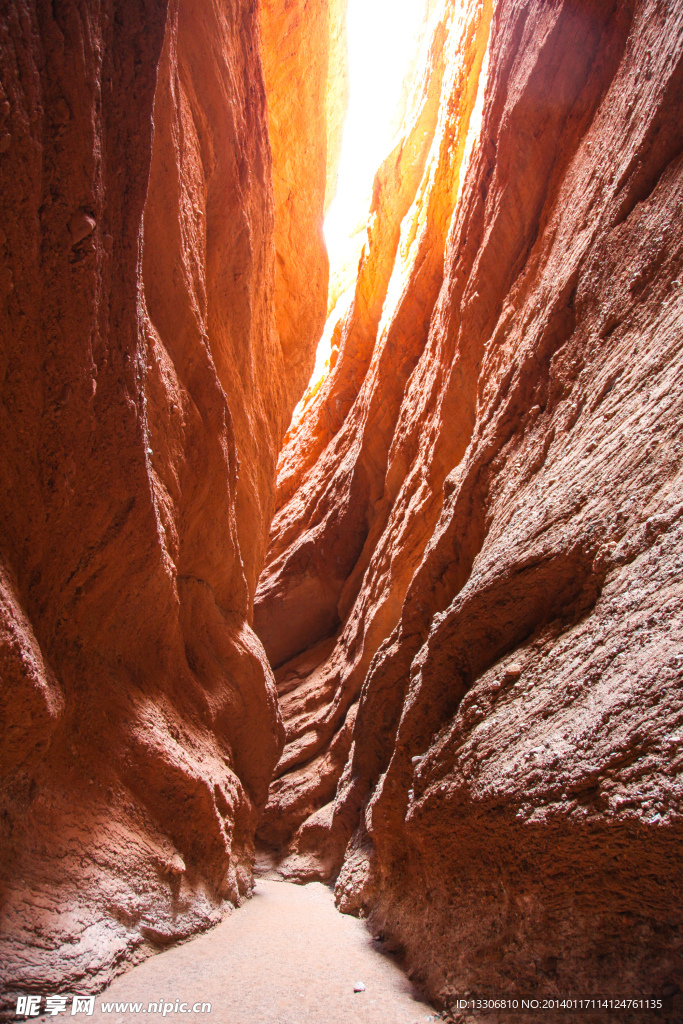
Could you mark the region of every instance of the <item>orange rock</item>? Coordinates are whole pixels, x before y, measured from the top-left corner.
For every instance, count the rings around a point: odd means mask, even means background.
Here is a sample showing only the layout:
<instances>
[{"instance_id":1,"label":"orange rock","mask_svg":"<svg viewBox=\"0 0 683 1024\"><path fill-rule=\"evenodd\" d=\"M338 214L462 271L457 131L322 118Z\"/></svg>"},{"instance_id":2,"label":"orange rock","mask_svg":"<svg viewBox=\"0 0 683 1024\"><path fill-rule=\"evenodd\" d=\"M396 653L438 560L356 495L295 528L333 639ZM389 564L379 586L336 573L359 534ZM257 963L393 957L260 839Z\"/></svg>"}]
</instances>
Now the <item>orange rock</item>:
<instances>
[{"instance_id":1,"label":"orange rock","mask_svg":"<svg viewBox=\"0 0 683 1024\"><path fill-rule=\"evenodd\" d=\"M340 159L345 117L348 104L349 80L346 23L348 0L328 0L328 24L327 35L328 57L327 83L325 97L326 125L326 171L325 212L335 198L337 188L337 175ZM308 69L304 69L308 81Z\"/></svg>"},{"instance_id":2,"label":"orange rock","mask_svg":"<svg viewBox=\"0 0 683 1024\"><path fill-rule=\"evenodd\" d=\"M264 70L268 95L269 130L273 159L273 177L276 212L276 266L275 307L277 324L288 376L288 397L292 408L298 401L313 371L316 348L326 317L329 265L322 231L324 210L334 194L347 92L347 69L345 31L346 0L323 0L312 5L304 0L263 0L260 7Z\"/></svg>"}]
</instances>

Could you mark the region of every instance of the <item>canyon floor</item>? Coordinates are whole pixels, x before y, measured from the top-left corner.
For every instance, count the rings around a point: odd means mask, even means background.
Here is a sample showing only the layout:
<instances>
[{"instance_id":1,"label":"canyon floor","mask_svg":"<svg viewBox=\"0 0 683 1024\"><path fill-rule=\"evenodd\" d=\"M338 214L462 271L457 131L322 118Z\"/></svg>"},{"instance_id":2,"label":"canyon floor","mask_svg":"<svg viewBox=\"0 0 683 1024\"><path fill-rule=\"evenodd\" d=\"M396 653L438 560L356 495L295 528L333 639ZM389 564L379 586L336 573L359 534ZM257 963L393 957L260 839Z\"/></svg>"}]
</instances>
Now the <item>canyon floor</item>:
<instances>
[{"instance_id":1,"label":"canyon floor","mask_svg":"<svg viewBox=\"0 0 683 1024\"><path fill-rule=\"evenodd\" d=\"M76 1014L76 1020L133 1024L137 1021L155 1020L162 1015L144 1012L151 1001L211 1002L211 1014L191 1014L185 1017L169 1012L168 1018L235 1024L382 1024L418 1024L437 1019L433 1010L423 1001L390 954L383 952L361 921L336 911L331 891L319 882L303 886L261 878L256 885L254 897L210 932L148 960L115 981L96 1001L95 1015ZM140 1003L146 1008L136 1012L127 1007L118 1011L102 1012L102 1003ZM362 980L366 991L354 993L354 984Z\"/></svg>"}]
</instances>

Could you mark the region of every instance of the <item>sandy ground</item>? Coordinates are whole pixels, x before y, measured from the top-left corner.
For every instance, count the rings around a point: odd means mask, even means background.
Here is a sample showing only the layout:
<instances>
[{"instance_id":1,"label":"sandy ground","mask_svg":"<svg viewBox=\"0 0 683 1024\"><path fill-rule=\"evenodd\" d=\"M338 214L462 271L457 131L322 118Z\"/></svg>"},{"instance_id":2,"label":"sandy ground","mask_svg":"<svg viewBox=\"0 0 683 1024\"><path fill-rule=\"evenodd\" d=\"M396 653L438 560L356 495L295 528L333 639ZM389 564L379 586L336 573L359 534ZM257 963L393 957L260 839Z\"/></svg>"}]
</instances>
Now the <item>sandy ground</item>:
<instances>
[{"instance_id":1,"label":"sandy ground","mask_svg":"<svg viewBox=\"0 0 683 1024\"><path fill-rule=\"evenodd\" d=\"M162 1014L147 1010L148 1004L158 1000L166 1004L187 1003L189 1011L197 1003L211 1003L211 1012L166 1012L166 1019L193 1024L407 1024L422 1024L437 1020L435 1013L422 999L390 955L382 953L362 922L336 912L331 891L317 882L302 887L290 883L261 879L257 883L254 897L211 932L151 958L118 979L97 998L93 1016L68 1012L69 1020L128 1024L141 1020L148 1024L162 1019ZM129 1007L103 1012L102 1003L141 1003L145 1009L131 1011ZM364 992L354 993L356 981L365 984Z\"/></svg>"}]
</instances>

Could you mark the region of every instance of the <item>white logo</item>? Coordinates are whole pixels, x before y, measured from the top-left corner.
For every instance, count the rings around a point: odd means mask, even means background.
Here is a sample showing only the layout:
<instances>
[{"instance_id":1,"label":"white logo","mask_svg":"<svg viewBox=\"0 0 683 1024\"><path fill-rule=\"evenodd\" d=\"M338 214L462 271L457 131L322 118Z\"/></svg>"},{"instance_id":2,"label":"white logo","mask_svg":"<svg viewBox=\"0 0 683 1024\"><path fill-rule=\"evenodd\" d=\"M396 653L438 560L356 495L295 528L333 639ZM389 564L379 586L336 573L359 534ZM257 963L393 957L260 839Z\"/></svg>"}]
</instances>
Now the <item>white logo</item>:
<instances>
[{"instance_id":1,"label":"white logo","mask_svg":"<svg viewBox=\"0 0 683 1024\"><path fill-rule=\"evenodd\" d=\"M16 1016L27 1018L39 1016L43 997L39 995L23 995L18 997L16 1008ZM66 1013L68 997L59 995L50 995L45 998L45 1011L48 1015L55 1016L61 1013ZM78 1013L93 1014L95 1005L95 996L74 996L72 1002L72 1016Z\"/></svg>"},{"instance_id":2,"label":"white logo","mask_svg":"<svg viewBox=\"0 0 683 1024\"><path fill-rule=\"evenodd\" d=\"M75 996L72 1005L72 1015L82 1012L88 1015L92 1015L94 1011L95 1001L95 996L89 997Z\"/></svg>"},{"instance_id":3,"label":"white logo","mask_svg":"<svg viewBox=\"0 0 683 1024\"><path fill-rule=\"evenodd\" d=\"M57 995L55 996L50 996L46 997L46 1012L50 1015L56 1015L65 1012L67 1007L67 997Z\"/></svg>"},{"instance_id":4,"label":"white logo","mask_svg":"<svg viewBox=\"0 0 683 1024\"><path fill-rule=\"evenodd\" d=\"M22 996L18 997L16 1011L17 1016L30 1017L34 1017L39 1016L42 997L39 995L31 995L27 996Z\"/></svg>"}]
</instances>

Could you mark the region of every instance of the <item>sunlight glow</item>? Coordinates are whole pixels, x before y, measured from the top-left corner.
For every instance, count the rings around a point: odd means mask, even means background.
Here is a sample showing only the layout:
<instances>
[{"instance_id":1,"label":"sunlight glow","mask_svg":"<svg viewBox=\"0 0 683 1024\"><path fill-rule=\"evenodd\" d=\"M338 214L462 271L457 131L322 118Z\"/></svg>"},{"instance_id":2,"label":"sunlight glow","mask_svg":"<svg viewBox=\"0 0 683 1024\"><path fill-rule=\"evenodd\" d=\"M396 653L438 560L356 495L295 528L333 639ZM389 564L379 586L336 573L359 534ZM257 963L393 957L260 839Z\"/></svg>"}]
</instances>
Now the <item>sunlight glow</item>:
<instances>
[{"instance_id":1,"label":"sunlight glow","mask_svg":"<svg viewBox=\"0 0 683 1024\"><path fill-rule=\"evenodd\" d=\"M336 195L326 218L324 229L330 259L332 275L348 254L351 240L363 231L371 195L374 175L384 157L389 153L403 113L407 84L406 79L418 49L419 37L425 13L425 0L349 0L347 19L349 74L349 102L345 124Z\"/></svg>"},{"instance_id":2,"label":"sunlight glow","mask_svg":"<svg viewBox=\"0 0 683 1024\"><path fill-rule=\"evenodd\" d=\"M318 349L316 363L307 395L314 389L328 368L333 328L350 305L360 253L366 236L365 227L371 199L374 176L382 161L389 153L403 116L409 80L418 51L421 33L430 0L349 0L347 18L349 74L349 103L345 121L336 195L325 220L324 231L330 262L330 286L327 324Z\"/></svg>"},{"instance_id":3,"label":"sunlight glow","mask_svg":"<svg viewBox=\"0 0 683 1024\"><path fill-rule=\"evenodd\" d=\"M427 216L427 207L424 203L424 197L430 193L431 184L423 185L417 191L412 207L402 222L400 241L382 312L378 333L378 339L388 327L395 314L416 259L422 227ZM457 178L457 196L454 203L457 209L472 156L479 139L483 114L488 75L489 51L487 45L479 75L475 103L471 113ZM440 111L435 138L425 172L430 177L435 173L439 157L438 149L445 132L445 123L450 115L449 106L443 106ZM451 50L446 59L449 76L456 75L460 64L458 53L461 37L459 33L452 32L449 39ZM444 90L447 94L455 89L454 80L448 76L445 80ZM451 147L451 158L457 159L457 147Z\"/></svg>"}]
</instances>

